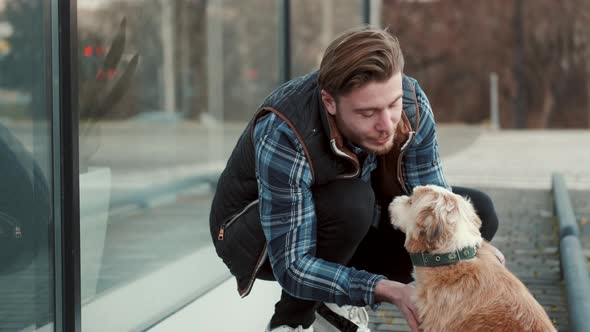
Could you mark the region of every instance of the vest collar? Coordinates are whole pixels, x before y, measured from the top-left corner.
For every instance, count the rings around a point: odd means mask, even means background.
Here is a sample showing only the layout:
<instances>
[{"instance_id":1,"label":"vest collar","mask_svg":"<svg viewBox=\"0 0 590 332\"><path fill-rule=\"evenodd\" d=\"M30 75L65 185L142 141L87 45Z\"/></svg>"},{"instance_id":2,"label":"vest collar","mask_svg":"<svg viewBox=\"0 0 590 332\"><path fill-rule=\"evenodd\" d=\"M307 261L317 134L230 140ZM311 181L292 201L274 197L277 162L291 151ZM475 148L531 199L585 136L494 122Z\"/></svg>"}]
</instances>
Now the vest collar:
<instances>
[{"instance_id":1,"label":"vest collar","mask_svg":"<svg viewBox=\"0 0 590 332\"><path fill-rule=\"evenodd\" d=\"M320 115L322 126L330 141L330 145L331 149L335 154L348 160L354 165L354 172L346 177L357 177L360 173L361 166L358 157L352 152L350 148L346 146L344 138L341 134L336 125L334 117L328 113L322 101L319 86L317 90L317 95L320 111Z\"/></svg>"}]
</instances>

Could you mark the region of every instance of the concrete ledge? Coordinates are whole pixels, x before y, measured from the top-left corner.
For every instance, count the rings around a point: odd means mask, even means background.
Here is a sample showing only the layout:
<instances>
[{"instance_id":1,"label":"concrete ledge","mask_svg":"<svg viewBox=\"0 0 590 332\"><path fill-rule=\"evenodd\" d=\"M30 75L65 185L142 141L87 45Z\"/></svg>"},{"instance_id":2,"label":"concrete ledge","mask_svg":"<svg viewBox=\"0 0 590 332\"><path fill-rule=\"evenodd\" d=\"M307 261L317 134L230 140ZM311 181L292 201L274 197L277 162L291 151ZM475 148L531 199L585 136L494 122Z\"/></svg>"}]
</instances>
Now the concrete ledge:
<instances>
[{"instance_id":1,"label":"concrete ledge","mask_svg":"<svg viewBox=\"0 0 590 332\"><path fill-rule=\"evenodd\" d=\"M212 246L208 246L198 250L193 253L167 265L160 269L135 281L100 295L91 302L83 304L81 309L82 321L82 331L89 332L98 331L142 331L159 323L163 317L168 317L193 299L198 298L229 278L228 270L217 257ZM217 310L224 307L220 305Z\"/></svg>"},{"instance_id":2,"label":"concrete ledge","mask_svg":"<svg viewBox=\"0 0 590 332\"><path fill-rule=\"evenodd\" d=\"M173 331L177 332L210 331L222 332L245 331L263 331L274 311L274 304L280 299L281 289L277 282L257 280L251 294L243 299L237 294L235 279L231 278L162 322L151 329L147 332L166 332Z\"/></svg>"},{"instance_id":3,"label":"concrete ledge","mask_svg":"<svg viewBox=\"0 0 590 332\"><path fill-rule=\"evenodd\" d=\"M229 295L223 295L217 298L216 302L205 302L201 299L210 298L207 294L215 293L221 286L228 283L230 275L225 266L216 256L213 246L207 246L171 263L152 273L130 283L102 294L89 302L82 304L81 313L81 330L85 332L122 331L145 331L155 326L165 325L168 319L186 311L186 304L197 298L200 303L210 311L201 311L207 314L206 319L199 323L212 323L219 317L223 317L222 312L226 306ZM56 326L53 322L39 328L33 325L18 332L53 332ZM158 331L227 331L225 330L195 328L194 322L189 322L181 329L162 329ZM231 280L234 284L232 289L235 296L239 298L235 289L235 282ZM271 304L270 311L275 308ZM174 318L169 322L175 322Z\"/></svg>"}]
</instances>

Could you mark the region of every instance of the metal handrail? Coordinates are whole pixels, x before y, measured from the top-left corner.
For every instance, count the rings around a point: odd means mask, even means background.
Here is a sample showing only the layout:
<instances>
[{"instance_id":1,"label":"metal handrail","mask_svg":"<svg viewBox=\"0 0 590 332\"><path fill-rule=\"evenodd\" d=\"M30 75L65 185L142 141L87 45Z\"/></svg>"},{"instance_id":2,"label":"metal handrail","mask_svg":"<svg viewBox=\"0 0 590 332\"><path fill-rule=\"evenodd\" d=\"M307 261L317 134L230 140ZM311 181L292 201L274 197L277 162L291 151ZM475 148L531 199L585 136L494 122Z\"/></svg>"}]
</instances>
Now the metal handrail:
<instances>
[{"instance_id":1,"label":"metal handrail","mask_svg":"<svg viewBox=\"0 0 590 332\"><path fill-rule=\"evenodd\" d=\"M559 219L560 239L570 235L579 236L579 229L576 220L568 191L563 176L558 173L554 173L552 177L552 188L554 200L554 204L556 215Z\"/></svg>"},{"instance_id":2,"label":"metal handrail","mask_svg":"<svg viewBox=\"0 0 590 332\"><path fill-rule=\"evenodd\" d=\"M559 220L560 236L560 252L561 270L565 281L570 327L571 331L576 332L586 331L590 332L590 324L587 324L588 317L590 317L590 280L586 260L580 243L578 226L564 179L561 174L555 173L552 176L552 190L554 198L555 209L555 213Z\"/></svg>"}]
</instances>

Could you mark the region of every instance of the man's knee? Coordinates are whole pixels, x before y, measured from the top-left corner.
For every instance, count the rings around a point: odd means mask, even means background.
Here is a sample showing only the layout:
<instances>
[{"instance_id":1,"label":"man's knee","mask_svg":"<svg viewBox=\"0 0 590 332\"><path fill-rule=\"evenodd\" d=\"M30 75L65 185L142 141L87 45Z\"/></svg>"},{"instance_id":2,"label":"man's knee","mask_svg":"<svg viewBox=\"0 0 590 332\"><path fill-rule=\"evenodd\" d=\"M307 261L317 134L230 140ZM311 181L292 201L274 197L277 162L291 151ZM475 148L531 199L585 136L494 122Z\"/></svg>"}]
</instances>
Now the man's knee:
<instances>
[{"instance_id":1,"label":"man's knee","mask_svg":"<svg viewBox=\"0 0 590 332\"><path fill-rule=\"evenodd\" d=\"M319 224L332 223L338 223L349 230L360 230L366 228L371 223L374 213L375 198L372 189L369 184L357 179L350 179L334 181L317 188L314 192L314 201Z\"/></svg>"},{"instance_id":2,"label":"man's knee","mask_svg":"<svg viewBox=\"0 0 590 332\"><path fill-rule=\"evenodd\" d=\"M482 225L481 230L482 237L488 241L491 241L497 231L498 227L498 220L494 206L492 201L490 197L486 194L480 191L476 200L474 200L474 204L475 208L479 215L482 221Z\"/></svg>"},{"instance_id":3,"label":"man's knee","mask_svg":"<svg viewBox=\"0 0 590 332\"><path fill-rule=\"evenodd\" d=\"M466 197L470 199L478 215L482 221L482 225L480 230L483 238L488 241L491 241L498 229L498 219L493 202L489 196L485 193L476 189L460 187L453 187L453 192Z\"/></svg>"},{"instance_id":4,"label":"man's knee","mask_svg":"<svg viewBox=\"0 0 590 332\"><path fill-rule=\"evenodd\" d=\"M374 217L375 196L369 184L357 179L342 180L334 181L325 185L315 188L314 193L314 198L318 227L318 242L323 241L336 241L346 245L357 246L367 233Z\"/></svg>"}]
</instances>

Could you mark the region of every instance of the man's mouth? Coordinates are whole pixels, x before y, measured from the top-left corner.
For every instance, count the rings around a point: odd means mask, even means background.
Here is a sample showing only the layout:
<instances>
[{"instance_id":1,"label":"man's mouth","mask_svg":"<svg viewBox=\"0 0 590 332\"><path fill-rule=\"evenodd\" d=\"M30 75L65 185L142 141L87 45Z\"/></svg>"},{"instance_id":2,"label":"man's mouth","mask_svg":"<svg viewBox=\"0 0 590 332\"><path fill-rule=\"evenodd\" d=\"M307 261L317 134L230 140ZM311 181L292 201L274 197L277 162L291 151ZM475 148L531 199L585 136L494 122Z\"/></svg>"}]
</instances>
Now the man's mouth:
<instances>
[{"instance_id":1,"label":"man's mouth","mask_svg":"<svg viewBox=\"0 0 590 332\"><path fill-rule=\"evenodd\" d=\"M391 138L391 135L387 135L387 136L382 137L374 139L374 140L377 144L381 145L385 144L389 142Z\"/></svg>"}]
</instances>

